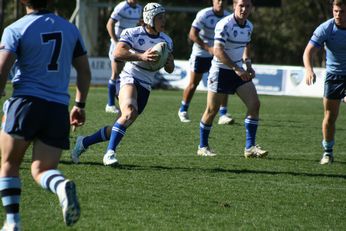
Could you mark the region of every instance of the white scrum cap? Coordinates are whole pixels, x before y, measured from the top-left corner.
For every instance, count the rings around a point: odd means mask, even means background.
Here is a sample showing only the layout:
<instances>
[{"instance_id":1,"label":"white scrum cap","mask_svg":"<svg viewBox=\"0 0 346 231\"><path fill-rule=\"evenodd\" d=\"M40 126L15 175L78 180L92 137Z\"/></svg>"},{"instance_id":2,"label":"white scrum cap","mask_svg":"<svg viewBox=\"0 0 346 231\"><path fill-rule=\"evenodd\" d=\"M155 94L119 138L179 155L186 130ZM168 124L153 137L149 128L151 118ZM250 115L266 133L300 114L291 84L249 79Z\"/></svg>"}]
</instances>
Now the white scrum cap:
<instances>
[{"instance_id":1,"label":"white scrum cap","mask_svg":"<svg viewBox=\"0 0 346 231\"><path fill-rule=\"evenodd\" d=\"M154 17L159 14L165 12L165 8L161 5L158 3L149 3L144 7L143 12L143 17L144 23L152 27L154 27Z\"/></svg>"}]
</instances>

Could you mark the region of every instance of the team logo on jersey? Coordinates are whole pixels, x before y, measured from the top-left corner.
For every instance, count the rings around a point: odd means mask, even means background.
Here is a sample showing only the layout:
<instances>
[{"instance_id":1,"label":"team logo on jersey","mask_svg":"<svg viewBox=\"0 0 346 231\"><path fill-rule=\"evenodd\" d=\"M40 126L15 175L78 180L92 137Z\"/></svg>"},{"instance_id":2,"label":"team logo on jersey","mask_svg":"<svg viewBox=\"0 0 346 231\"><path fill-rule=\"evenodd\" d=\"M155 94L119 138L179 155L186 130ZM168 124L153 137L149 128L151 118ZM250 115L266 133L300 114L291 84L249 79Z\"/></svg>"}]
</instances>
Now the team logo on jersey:
<instances>
[{"instance_id":1,"label":"team logo on jersey","mask_svg":"<svg viewBox=\"0 0 346 231\"><path fill-rule=\"evenodd\" d=\"M215 24L215 20L213 19L211 19L210 22L211 25L214 25Z\"/></svg>"},{"instance_id":2,"label":"team logo on jersey","mask_svg":"<svg viewBox=\"0 0 346 231\"><path fill-rule=\"evenodd\" d=\"M138 41L139 45L143 46L142 45L146 42L145 41L144 39L139 39Z\"/></svg>"},{"instance_id":3,"label":"team logo on jersey","mask_svg":"<svg viewBox=\"0 0 346 231\"><path fill-rule=\"evenodd\" d=\"M238 32L239 31L235 30L233 32L234 37L237 37L238 36Z\"/></svg>"},{"instance_id":4,"label":"team logo on jersey","mask_svg":"<svg viewBox=\"0 0 346 231\"><path fill-rule=\"evenodd\" d=\"M130 9L128 12L129 15L132 15L132 11Z\"/></svg>"}]
</instances>

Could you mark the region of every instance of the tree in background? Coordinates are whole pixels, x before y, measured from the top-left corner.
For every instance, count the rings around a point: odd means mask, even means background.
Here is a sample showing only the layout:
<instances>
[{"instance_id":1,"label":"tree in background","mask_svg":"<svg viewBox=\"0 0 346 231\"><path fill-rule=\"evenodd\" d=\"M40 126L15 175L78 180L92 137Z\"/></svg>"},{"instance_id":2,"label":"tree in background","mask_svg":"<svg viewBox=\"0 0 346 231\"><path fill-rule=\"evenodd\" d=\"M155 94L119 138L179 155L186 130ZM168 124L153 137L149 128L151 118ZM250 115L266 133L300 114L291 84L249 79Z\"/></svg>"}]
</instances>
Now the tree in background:
<instances>
[{"instance_id":1,"label":"tree in background","mask_svg":"<svg viewBox=\"0 0 346 231\"><path fill-rule=\"evenodd\" d=\"M254 33L252 38L253 50L253 62L260 64L295 65L302 66L302 54L308 40L316 26L331 16L331 8L327 0L281 0L282 6L277 8L263 7L256 7L250 18L255 27ZM174 55L176 59L188 60L190 54L192 45L188 39L188 35L189 29L197 11L195 12L167 12L167 26L166 31L172 38L174 42ZM99 3L108 4L109 7L97 8L99 17L99 28L97 28L98 38L98 56L107 56L109 40L105 26L115 4L120 1L108 0L98 0ZM5 13L3 27L1 30L16 19L24 14L23 9L16 9L19 0L5 0L4 5ZM51 9L61 16L69 19L73 12L77 1L65 0L52 0ZM165 6L180 7L192 7L197 10L210 5L210 0L177 0L173 1L165 0L156 0ZM324 60L316 60L316 66L323 66ZM143 6L150 1L139 1ZM14 12L19 12L17 16ZM256 1L261 3L261 0Z\"/></svg>"}]
</instances>

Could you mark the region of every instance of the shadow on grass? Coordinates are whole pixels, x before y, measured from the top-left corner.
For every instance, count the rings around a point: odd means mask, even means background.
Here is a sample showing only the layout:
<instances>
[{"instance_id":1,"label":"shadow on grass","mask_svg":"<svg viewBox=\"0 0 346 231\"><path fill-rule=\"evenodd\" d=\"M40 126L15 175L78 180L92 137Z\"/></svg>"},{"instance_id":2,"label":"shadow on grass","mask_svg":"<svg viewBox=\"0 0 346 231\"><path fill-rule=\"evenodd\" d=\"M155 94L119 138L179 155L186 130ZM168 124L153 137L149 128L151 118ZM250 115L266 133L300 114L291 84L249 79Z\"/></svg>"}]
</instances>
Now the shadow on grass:
<instances>
[{"instance_id":1,"label":"shadow on grass","mask_svg":"<svg viewBox=\"0 0 346 231\"><path fill-rule=\"evenodd\" d=\"M185 167L172 167L156 165L145 166L126 164L121 164L115 167L106 167L111 169L113 168L119 170L142 171L152 170L157 171L174 171L178 170L196 172L200 171L208 173L219 173L242 174L256 174L279 175L303 176L307 177L324 177L337 178L346 179L346 175L336 174L311 173L298 172L282 171L255 170L243 169L236 169L214 168L207 168ZM87 165L100 166L105 167L102 163L88 162L84 162L77 165ZM71 165L74 163L67 161L60 161L61 164ZM321 166L322 169L325 166Z\"/></svg>"}]
</instances>

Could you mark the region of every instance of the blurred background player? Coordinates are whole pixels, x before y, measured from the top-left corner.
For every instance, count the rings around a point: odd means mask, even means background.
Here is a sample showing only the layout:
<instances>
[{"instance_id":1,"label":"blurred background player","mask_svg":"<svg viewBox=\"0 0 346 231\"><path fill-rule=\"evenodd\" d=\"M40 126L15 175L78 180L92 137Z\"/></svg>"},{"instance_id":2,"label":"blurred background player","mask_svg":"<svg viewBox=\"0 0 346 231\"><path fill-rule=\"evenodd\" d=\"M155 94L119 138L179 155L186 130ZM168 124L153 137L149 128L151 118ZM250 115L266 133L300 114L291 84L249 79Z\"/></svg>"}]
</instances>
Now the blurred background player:
<instances>
[{"instance_id":1,"label":"blurred background player","mask_svg":"<svg viewBox=\"0 0 346 231\"><path fill-rule=\"evenodd\" d=\"M170 53L164 68L167 73L172 73L174 69L174 59L172 54L173 46L171 38L163 32L166 24L165 14L165 10L159 3L148 3L144 8L143 14L144 26L141 26L124 30L114 53L120 60L126 61L124 69L120 75L120 80L119 103L121 111L121 115L117 120L112 127L107 126L99 130L93 134L85 137L78 136L75 147L72 152L71 156L73 163L78 163L80 155L91 145L108 140L109 142L106 153L103 158L104 165L109 166L113 166L118 164L116 157L116 148L125 134L127 129L143 111L147 103L150 93L152 84L154 77L158 70L148 70L144 62L155 62L158 58L158 54L150 49L159 42L166 42Z\"/></svg>"},{"instance_id":2,"label":"blurred background player","mask_svg":"<svg viewBox=\"0 0 346 231\"><path fill-rule=\"evenodd\" d=\"M194 42L190 59L190 79L188 84L183 93L183 98L178 114L181 122L190 122L188 111L189 106L198 85L202 78L203 74L208 72L210 68L213 55L214 31L216 25L221 19L230 14L226 9L227 5L227 0L212 0L212 7L205 8L198 12L192 24L189 34L189 39ZM223 95L219 112L220 116L218 123L221 124L232 124L235 122L227 112L227 107L228 95Z\"/></svg>"},{"instance_id":3,"label":"blurred background player","mask_svg":"<svg viewBox=\"0 0 346 231\"><path fill-rule=\"evenodd\" d=\"M308 86L312 84L316 81L316 76L313 69L312 59L316 54L319 49L325 47L326 51L326 77L325 81L323 102L324 108L324 118L322 124L323 139L322 144L324 152L319 164L325 164L332 163L334 159L333 152L335 129L335 125L339 112L339 108L341 100L344 99L346 92L346 0L333 0L333 18L328 20L317 27L305 49L303 58L305 69L305 80Z\"/></svg>"},{"instance_id":4,"label":"blurred background player","mask_svg":"<svg viewBox=\"0 0 346 231\"><path fill-rule=\"evenodd\" d=\"M85 46L79 31L75 26L64 19L46 10L48 0L20 0L25 5L27 15L8 26L4 31L1 43L4 47L0 52L0 93L5 87L6 81L12 66L16 64L16 72L12 80L13 86L12 96L4 104L4 116L0 137L1 159L0 182L0 189L2 200L6 213L4 226L2 230L20 230L20 215L19 208L21 189L21 181L18 173L26 151L33 143L32 153L31 174L35 181L42 187L52 192L58 196L63 213L64 222L69 226L78 221L80 214L80 210L74 182L66 179L57 168L63 149L69 149L69 139L70 125L75 126L83 125L85 121L85 113L84 108L91 77ZM70 76L71 62L77 71L76 103L69 115L68 108L70 97L68 91Z\"/></svg>"},{"instance_id":5,"label":"blurred background player","mask_svg":"<svg viewBox=\"0 0 346 231\"><path fill-rule=\"evenodd\" d=\"M137 0L127 0L123 1L116 5L108 21L106 26L111 42L109 52L109 57L111 61L111 65L112 73L111 77L108 83L108 101L104 111L111 113L120 113L115 103L115 99L117 88L120 86L117 86L117 80L124 66L124 62L114 57L113 53L122 31L127 28L131 28L139 25L142 12L142 6L137 3Z\"/></svg>"},{"instance_id":6,"label":"blurred background player","mask_svg":"<svg viewBox=\"0 0 346 231\"><path fill-rule=\"evenodd\" d=\"M216 154L209 146L208 141L213 121L217 113L222 100L225 95L237 93L240 98L247 108L246 118L245 116L246 141L244 155L247 158L261 158L266 156L268 152L260 148L255 142L259 116L260 103L257 92L252 80L255 76L255 72L251 65L250 54L250 46L251 36L253 29L252 23L247 19L250 14L252 8L252 4L251 0L233 0L233 5L234 13L220 20L216 26L215 31L214 56L208 78L208 87L207 106L200 123L200 143L198 149L197 154L203 156L215 156ZM247 71L242 68L243 61L245 61Z\"/></svg>"}]
</instances>

